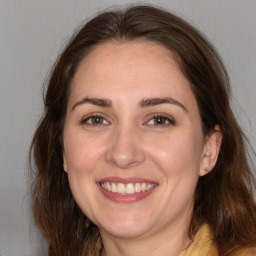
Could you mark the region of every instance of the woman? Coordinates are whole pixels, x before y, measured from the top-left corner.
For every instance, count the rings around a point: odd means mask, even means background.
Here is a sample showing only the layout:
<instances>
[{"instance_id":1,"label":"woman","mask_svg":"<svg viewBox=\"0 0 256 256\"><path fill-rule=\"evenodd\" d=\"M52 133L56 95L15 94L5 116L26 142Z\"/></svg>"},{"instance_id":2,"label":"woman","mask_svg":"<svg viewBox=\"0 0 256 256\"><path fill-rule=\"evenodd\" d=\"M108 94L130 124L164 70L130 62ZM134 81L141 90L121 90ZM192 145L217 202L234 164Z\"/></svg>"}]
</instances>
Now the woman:
<instances>
[{"instance_id":1,"label":"woman","mask_svg":"<svg viewBox=\"0 0 256 256\"><path fill-rule=\"evenodd\" d=\"M36 167L33 186L34 216L36 223L49 243L49 255L159 255L179 256L212 255L256 255L256 229L253 193L255 179L247 159L246 140L234 117L229 105L229 82L227 73L218 55L208 41L194 28L181 19L163 10L147 6L137 6L121 11L106 12L97 16L82 27L73 37L55 64L49 80L45 101L45 113L34 136L31 148Z\"/></svg>"}]
</instances>

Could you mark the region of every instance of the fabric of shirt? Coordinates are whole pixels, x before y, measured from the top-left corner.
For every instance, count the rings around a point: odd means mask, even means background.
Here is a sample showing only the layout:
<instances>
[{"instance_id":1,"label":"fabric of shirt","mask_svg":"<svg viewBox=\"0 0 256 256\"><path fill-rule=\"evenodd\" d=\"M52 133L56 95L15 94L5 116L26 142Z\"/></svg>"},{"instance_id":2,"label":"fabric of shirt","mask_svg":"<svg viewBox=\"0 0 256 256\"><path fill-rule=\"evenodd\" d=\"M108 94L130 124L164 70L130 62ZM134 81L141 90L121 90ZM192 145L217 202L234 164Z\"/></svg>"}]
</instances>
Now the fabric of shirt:
<instances>
[{"instance_id":1,"label":"fabric of shirt","mask_svg":"<svg viewBox=\"0 0 256 256\"><path fill-rule=\"evenodd\" d=\"M218 256L218 251L216 246L213 240L213 236L209 225L205 224L203 224L198 231L195 236L193 241L187 249L182 252L179 256Z\"/></svg>"},{"instance_id":2,"label":"fabric of shirt","mask_svg":"<svg viewBox=\"0 0 256 256\"><path fill-rule=\"evenodd\" d=\"M183 251L179 256L220 256L216 245L214 241L212 232L210 226L206 224L203 224L200 228L196 234L193 241L188 248ZM245 249L235 252L237 253L229 253L225 255L227 256L256 256L256 248L247 248L249 249Z\"/></svg>"}]
</instances>

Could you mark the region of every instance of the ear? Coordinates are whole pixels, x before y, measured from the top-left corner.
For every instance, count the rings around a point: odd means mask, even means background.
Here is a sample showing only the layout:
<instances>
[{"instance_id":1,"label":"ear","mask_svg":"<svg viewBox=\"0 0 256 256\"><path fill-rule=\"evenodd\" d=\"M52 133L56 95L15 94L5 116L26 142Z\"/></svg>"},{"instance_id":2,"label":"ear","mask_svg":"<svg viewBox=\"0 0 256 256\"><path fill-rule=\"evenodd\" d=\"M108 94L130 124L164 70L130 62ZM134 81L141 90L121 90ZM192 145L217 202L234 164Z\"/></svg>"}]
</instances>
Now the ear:
<instances>
[{"instance_id":1,"label":"ear","mask_svg":"<svg viewBox=\"0 0 256 256\"><path fill-rule=\"evenodd\" d=\"M67 171L66 160L65 153L64 149L62 149L63 163L63 168L66 173Z\"/></svg>"},{"instance_id":2,"label":"ear","mask_svg":"<svg viewBox=\"0 0 256 256\"><path fill-rule=\"evenodd\" d=\"M222 133L220 128L217 124L207 137L205 139L204 146L201 158L200 171L199 173L201 177L202 176L206 175L207 173L213 169L217 161L221 145L222 139Z\"/></svg>"}]
</instances>

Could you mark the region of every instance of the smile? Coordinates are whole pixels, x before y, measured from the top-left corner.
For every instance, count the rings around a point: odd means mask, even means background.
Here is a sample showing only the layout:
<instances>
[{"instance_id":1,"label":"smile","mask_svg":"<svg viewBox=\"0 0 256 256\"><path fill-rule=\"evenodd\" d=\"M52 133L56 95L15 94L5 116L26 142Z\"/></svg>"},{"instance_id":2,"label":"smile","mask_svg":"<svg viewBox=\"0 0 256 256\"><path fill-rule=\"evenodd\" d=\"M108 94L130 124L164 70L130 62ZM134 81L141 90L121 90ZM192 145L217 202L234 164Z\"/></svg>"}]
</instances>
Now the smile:
<instances>
[{"instance_id":1,"label":"smile","mask_svg":"<svg viewBox=\"0 0 256 256\"><path fill-rule=\"evenodd\" d=\"M110 182L101 182L100 184L103 189L110 192L123 195L132 195L132 194L144 192L153 189L156 185L157 184L145 183L127 183L129 184Z\"/></svg>"}]
</instances>

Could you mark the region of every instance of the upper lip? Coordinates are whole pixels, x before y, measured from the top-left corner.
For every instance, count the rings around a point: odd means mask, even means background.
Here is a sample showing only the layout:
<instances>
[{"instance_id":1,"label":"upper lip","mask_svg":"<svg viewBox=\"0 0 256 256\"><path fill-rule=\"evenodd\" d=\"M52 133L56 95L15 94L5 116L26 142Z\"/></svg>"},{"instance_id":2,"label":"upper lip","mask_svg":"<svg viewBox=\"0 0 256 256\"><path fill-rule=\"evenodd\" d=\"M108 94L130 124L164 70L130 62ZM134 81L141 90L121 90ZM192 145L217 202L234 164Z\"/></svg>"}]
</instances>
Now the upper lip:
<instances>
[{"instance_id":1,"label":"upper lip","mask_svg":"<svg viewBox=\"0 0 256 256\"><path fill-rule=\"evenodd\" d=\"M159 184L155 181L154 181L147 179L136 177L128 177L124 178L118 177L107 177L105 178L100 179L96 182L99 183L109 182L116 183L121 183L125 184L132 183L144 183L155 184Z\"/></svg>"}]
</instances>

